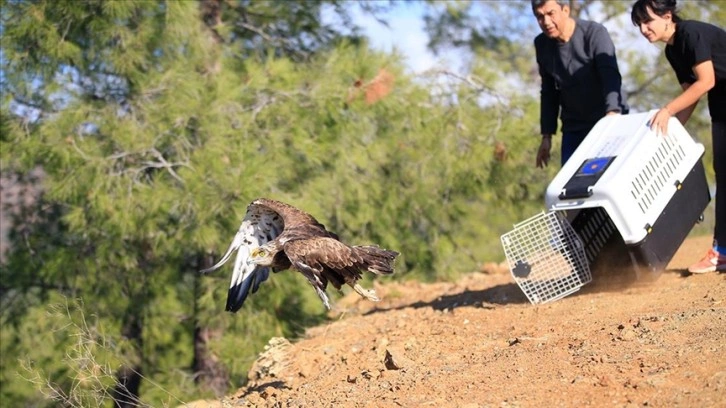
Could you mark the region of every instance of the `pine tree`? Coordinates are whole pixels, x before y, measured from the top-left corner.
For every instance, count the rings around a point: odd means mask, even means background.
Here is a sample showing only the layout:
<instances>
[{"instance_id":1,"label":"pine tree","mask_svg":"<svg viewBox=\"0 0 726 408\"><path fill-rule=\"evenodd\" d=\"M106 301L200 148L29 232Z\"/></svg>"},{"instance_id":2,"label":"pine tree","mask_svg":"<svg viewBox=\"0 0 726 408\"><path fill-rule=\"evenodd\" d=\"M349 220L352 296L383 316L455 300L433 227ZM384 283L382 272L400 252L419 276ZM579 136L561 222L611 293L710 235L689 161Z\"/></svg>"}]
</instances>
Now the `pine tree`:
<instances>
[{"instance_id":1,"label":"pine tree","mask_svg":"<svg viewBox=\"0 0 726 408\"><path fill-rule=\"evenodd\" d=\"M36 351L63 356L75 343L67 338L90 334L69 332L63 328L85 327L85 317L92 315L103 334L107 360L93 363L106 368L113 360L115 382L100 384L117 406L138 406L143 377L166 386L145 393L151 401L185 398L196 391L183 385L192 378L205 380L218 393L226 391L228 373L214 353L215 333L225 331L254 339L234 355L242 363L230 370L237 375L269 335L292 334L303 328L292 325L320 318L320 312L306 311L299 301L277 302L269 312L266 307L234 324L231 317L218 318L223 279L203 281L196 271L212 258L208 251L228 240L217 219L226 227L239 221L230 217L247 205L230 197L255 197L279 182L275 173L266 185L249 184L265 162L257 157L255 135L245 135L236 122L268 104L269 85L264 58L264 49L279 49L271 59L298 57L330 42L335 33L329 32L301 50L274 40L303 36L307 22L318 14L323 3L295 14L300 21L274 21L274 7L295 7L281 3L240 4L227 12L239 19L248 14L259 16L268 25L247 22L243 30L220 34L219 19L209 8L216 2L186 2L42 1L7 3L3 13L4 91L3 111L15 114L16 120L3 120L3 173L26 172L40 165L45 174L38 186L44 191L32 219L12 236L17 244L8 263L3 265L3 280L10 294L3 317L17 329L9 335L6 350L19 350L28 355L29 372L48 378L50 397L85 405L68 392L82 382L79 375L66 377L67 368L85 364L82 360L64 360L65 364L37 363ZM63 298L83 300L82 315L68 313L65 326L37 322L40 326L69 336L49 342L37 351L19 336L32 315ZM226 166L218 160L237 146L241 167ZM250 185L243 191L219 191L225 182ZM288 315L289 322L277 324L274 314ZM245 86L253 75L261 90ZM3 377L11 378L6 369L15 365L3 361ZM228 52L241 43L243 53ZM293 69L289 63L282 63L283 70ZM256 37L269 40L255 45ZM241 139L252 143L239 147Z\"/></svg>"}]
</instances>

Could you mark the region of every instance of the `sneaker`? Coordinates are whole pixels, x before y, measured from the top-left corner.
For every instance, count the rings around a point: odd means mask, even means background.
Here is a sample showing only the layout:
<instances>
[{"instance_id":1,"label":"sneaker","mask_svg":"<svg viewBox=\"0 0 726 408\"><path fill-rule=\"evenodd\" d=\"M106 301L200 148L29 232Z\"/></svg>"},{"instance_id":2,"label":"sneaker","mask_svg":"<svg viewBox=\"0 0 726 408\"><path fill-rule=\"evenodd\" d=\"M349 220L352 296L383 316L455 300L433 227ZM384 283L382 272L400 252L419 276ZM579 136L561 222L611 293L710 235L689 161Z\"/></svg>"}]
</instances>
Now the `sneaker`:
<instances>
[{"instance_id":1,"label":"sneaker","mask_svg":"<svg viewBox=\"0 0 726 408\"><path fill-rule=\"evenodd\" d=\"M726 255L721 255L712 248L711 248L704 257L698 262L692 265L688 268L688 272L696 274L705 273L719 271L726 271Z\"/></svg>"}]
</instances>

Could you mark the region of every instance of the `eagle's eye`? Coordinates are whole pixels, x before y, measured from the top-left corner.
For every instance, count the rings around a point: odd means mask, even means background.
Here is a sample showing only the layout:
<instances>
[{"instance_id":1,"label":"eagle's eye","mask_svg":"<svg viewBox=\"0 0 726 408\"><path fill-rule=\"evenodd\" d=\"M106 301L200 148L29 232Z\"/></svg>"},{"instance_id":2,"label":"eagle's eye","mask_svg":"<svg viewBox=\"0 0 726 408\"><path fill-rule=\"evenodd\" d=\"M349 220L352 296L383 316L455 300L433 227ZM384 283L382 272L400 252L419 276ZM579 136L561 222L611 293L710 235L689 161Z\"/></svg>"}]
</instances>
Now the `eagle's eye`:
<instances>
[{"instance_id":1,"label":"eagle's eye","mask_svg":"<svg viewBox=\"0 0 726 408\"><path fill-rule=\"evenodd\" d=\"M268 252L264 249L260 247L258 247L253 250L251 255L256 258L265 257L267 253Z\"/></svg>"}]
</instances>

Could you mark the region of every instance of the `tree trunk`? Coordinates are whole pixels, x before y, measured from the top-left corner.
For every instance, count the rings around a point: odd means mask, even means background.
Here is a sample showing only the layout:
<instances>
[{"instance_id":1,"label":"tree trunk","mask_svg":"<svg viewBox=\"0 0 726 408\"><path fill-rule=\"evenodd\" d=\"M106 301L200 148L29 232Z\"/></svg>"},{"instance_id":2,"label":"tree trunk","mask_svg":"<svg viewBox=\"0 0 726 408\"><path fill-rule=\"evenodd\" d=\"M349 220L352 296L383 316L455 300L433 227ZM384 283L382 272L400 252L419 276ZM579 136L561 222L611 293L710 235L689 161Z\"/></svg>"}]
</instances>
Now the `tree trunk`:
<instances>
[{"instance_id":1,"label":"tree trunk","mask_svg":"<svg viewBox=\"0 0 726 408\"><path fill-rule=\"evenodd\" d=\"M129 315L122 331L122 336L129 340L134 346L137 352L137 357L135 362L131 362L121 367L116 374L117 382L112 393L112 397L115 408L127 408L140 406L139 391L142 378L142 370L141 363L143 355L142 320L141 316Z\"/></svg>"},{"instance_id":2,"label":"tree trunk","mask_svg":"<svg viewBox=\"0 0 726 408\"><path fill-rule=\"evenodd\" d=\"M218 397L226 396L229 386L229 375L225 367L213 353L209 349L209 341L221 337L224 332L220 329L212 329L201 323L199 301L203 292L201 275L196 275L194 282L194 347L194 358L192 363L192 367L195 383L206 389L211 390ZM197 258L202 269L207 268L212 265L211 258L201 255Z\"/></svg>"},{"instance_id":3,"label":"tree trunk","mask_svg":"<svg viewBox=\"0 0 726 408\"><path fill-rule=\"evenodd\" d=\"M219 398L227 394L229 383L229 376L225 367L214 354L209 351L208 342L212 339L221 337L221 330L213 330L207 327L196 327L194 338L194 357L193 366L195 382L203 388L210 390Z\"/></svg>"},{"instance_id":4,"label":"tree trunk","mask_svg":"<svg viewBox=\"0 0 726 408\"><path fill-rule=\"evenodd\" d=\"M215 51L210 58L205 69L206 73L214 75L218 74L221 70L221 65L219 52L221 51L220 47L224 42L224 38L218 33L217 28L221 22L221 6L222 8L221 0L202 0L200 3L200 11L203 22L209 28L210 38L210 47L213 47Z\"/></svg>"}]
</instances>

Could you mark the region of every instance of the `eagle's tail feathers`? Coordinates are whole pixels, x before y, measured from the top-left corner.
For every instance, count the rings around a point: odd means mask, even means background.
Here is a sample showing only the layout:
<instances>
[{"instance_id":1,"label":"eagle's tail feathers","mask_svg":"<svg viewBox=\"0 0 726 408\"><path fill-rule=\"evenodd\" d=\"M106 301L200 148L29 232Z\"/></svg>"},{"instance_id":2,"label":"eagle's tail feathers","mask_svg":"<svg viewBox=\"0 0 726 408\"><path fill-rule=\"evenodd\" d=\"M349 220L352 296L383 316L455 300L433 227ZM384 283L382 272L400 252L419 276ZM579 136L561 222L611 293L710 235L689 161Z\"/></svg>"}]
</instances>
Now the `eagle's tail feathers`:
<instances>
[{"instance_id":1,"label":"eagle's tail feathers","mask_svg":"<svg viewBox=\"0 0 726 408\"><path fill-rule=\"evenodd\" d=\"M394 271L394 263L395 259L399 254L398 252L380 248L376 246L355 246L354 248L362 258L365 269L375 274L384 275L392 274Z\"/></svg>"}]
</instances>

